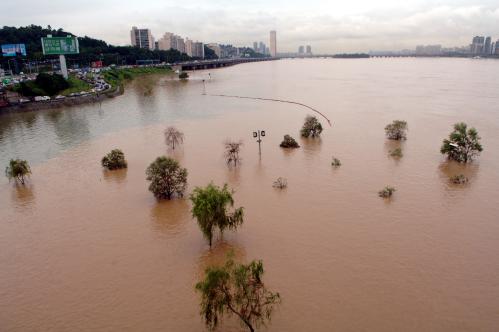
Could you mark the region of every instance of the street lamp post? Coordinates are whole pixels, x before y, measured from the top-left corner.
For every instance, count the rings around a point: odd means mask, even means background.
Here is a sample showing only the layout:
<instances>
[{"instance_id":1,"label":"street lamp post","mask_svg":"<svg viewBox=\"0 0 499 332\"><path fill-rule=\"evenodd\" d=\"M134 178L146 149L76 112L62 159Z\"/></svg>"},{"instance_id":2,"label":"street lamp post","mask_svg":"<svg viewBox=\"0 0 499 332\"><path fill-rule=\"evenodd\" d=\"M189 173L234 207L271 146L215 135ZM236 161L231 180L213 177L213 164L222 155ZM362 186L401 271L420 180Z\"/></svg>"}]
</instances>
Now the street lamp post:
<instances>
[{"instance_id":1,"label":"street lamp post","mask_svg":"<svg viewBox=\"0 0 499 332\"><path fill-rule=\"evenodd\" d=\"M253 132L253 137L256 138L259 145L259 154L261 154L261 147L262 137L265 137L265 131L263 130L260 130Z\"/></svg>"}]
</instances>

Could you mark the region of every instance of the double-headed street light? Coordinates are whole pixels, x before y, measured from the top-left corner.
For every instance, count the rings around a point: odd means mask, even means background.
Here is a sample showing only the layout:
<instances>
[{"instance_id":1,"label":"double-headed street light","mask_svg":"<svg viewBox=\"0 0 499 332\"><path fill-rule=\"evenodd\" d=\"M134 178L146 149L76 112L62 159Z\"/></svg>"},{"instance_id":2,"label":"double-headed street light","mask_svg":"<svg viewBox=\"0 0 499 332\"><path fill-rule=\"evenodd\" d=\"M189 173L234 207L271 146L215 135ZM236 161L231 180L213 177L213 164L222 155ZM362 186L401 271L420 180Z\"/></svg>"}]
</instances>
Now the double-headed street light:
<instances>
[{"instance_id":1,"label":"double-headed street light","mask_svg":"<svg viewBox=\"0 0 499 332\"><path fill-rule=\"evenodd\" d=\"M261 154L261 147L262 137L265 137L265 131L263 130L260 130L253 132L253 137L256 138L259 145L259 154Z\"/></svg>"}]
</instances>

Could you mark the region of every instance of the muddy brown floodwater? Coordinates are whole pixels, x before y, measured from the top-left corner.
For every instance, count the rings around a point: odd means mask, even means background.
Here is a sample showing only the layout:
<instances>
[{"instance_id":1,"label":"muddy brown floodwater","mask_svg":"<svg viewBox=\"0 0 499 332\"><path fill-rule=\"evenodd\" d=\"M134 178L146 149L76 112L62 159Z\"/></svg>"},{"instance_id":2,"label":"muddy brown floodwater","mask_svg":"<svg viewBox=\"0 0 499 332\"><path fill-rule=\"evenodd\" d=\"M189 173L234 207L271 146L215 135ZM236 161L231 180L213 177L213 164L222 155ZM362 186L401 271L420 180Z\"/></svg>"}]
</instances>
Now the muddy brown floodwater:
<instances>
[{"instance_id":1,"label":"muddy brown floodwater","mask_svg":"<svg viewBox=\"0 0 499 332\"><path fill-rule=\"evenodd\" d=\"M202 80L208 73L196 71L188 83L161 77L142 78L129 85L124 96L103 103L47 112L16 114L0 117L0 160L4 166L10 157L21 157L33 163L33 175L25 189L0 179L0 331L204 331L199 311L199 299L193 288L206 266L221 261L231 249L239 260L263 259L268 287L281 293L283 300L267 331L497 331L499 318L499 62L495 61L459 59L390 59L318 60L288 60L240 65L212 72L206 87L209 93L292 100L311 105L333 120L319 140L298 140L299 130L307 111L297 106L269 102L202 96ZM189 200L156 201L148 190L144 172L149 163L159 155L172 155L189 170L189 193L195 186L228 183L235 191L236 204L246 207L245 224L236 232L228 232L210 249L191 216ZM459 120L476 127L483 139L484 153L468 167L447 162L439 153L440 144ZM224 163L222 142L227 138L244 139L241 168L228 169ZM124 150L130 167L125 171L105 172L100 168L100 158L113 147ZM396 118L409 122L408 140L399 144L385 140L383 127ZM162 132L170 124L185 132L185 145L174 153L166 149ZM284 133L296 137L302 148L286 152L278 147ZM376 193L387 184L398 188L391 201L381 200ZM465 186L450 185L448 177L463 172L471 181ZM266 129L261 158L251 132ZM238 331L242 329L235 319L224 320L221 331ZM280 192L271 186L278 176L288 179L288 188ZM388 152L399 145L405 155L398 161L388 156ZM333 154L343 165L335 169L330 166Z\"/></svg>"}]
</instances>

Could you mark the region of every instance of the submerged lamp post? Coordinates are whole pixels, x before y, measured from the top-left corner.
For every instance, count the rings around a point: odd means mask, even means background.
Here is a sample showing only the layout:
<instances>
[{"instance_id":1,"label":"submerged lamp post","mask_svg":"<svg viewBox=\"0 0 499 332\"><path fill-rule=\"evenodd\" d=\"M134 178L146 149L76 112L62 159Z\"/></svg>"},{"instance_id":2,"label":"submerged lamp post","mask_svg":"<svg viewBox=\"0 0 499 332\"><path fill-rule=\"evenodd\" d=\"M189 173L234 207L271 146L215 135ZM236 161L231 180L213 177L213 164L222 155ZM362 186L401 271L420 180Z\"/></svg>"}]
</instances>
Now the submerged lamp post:
<instances>
[{"instance_id":1,"label":"submerged lamp post","mask_svg":"<svg viewBox=\"0 0 499 332\"><path fill-rule=\"evenodd\" d=\"M263 130L260 130L253 132L253 137L256 138L259 145L259 154L261 154L261 147L262 137L265 137L265 131Z\"/></svg>"}]
</instances>

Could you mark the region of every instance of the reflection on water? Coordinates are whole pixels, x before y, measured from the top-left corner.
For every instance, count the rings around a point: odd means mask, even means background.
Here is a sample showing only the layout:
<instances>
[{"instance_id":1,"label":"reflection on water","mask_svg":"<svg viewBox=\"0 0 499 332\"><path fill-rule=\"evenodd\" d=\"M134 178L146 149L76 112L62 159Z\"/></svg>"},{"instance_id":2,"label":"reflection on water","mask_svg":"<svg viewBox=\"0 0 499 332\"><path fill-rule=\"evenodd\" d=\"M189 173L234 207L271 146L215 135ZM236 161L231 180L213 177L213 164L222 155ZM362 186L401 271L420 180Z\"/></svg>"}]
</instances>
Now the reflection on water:
<instances>
[{"instance_id":1,"label":"reflection on water","mask_svg":"<svg viewBox=\"0 0 499 332\"><path fill-rule=\"evenodd\" d=\"M233 258L236 262L245 262L246 258L246 253L243 247L242 247L236 243L223 240L218 240L213 242L212 248L206 250L199 256L198 261L198 269L197 273L199 279L203 276L206 269L211 266L223 266L229 256Z\"/></svg>"},{"instance_id":2,"label":"reflection on water","mask_svg":"<svg viewBox=\"0 0 499 332\"><path fill-rule=\"evenodd\" d=\"M451 160L446 160L438 166L440 178L444 187L447 191L453 191L470 186L472 186L477 177L479 170L480 166L478 162L466 163L468 164L461 163ZM465 185L458 185L451 182L450 178L461 174L468 178L469 182Z\"/></svg>"},{"instance_id":3,"label":"reflection on water","mask_svg":"<svg viewBox=\"0 0 499 332\"><path fill-rule=\"evenodd\" d=\"M123 168L125 169L110 170L104 169L102 170L103 178L107 181L115 182L116 183L120 184L126 181L126 179L128 168Z\"/></svg>"},{"instance_id":4,"label":"reflection on water","mask_svg":"<svg viewBox=\"0 0 499 332\"><path fill-rule=\"evenodd\" d=\"M178 199L174 200L157 201L153 206L150 213L150 218L154 225L155 229L169 237L173 236L185 231L186 222L190 220L190 207L187 199Z\"/></svg>"},{"instance_id":5,"label":"reflection on water","mask_svg":"<svg viewBox=\"0 0 499 332\"><path fill-rule=\"evenodd\" d=\"M14 203L15 207L21 211L28 209L35 203L34 186L29 179L27 180L25 185L21 185L16 182L12 184L12 200Z\"/></svg>"}]
</instances>

